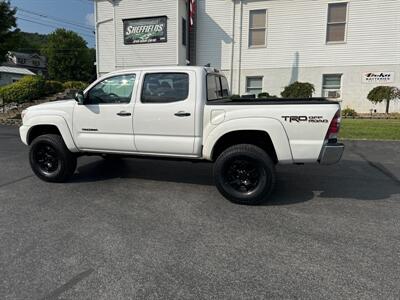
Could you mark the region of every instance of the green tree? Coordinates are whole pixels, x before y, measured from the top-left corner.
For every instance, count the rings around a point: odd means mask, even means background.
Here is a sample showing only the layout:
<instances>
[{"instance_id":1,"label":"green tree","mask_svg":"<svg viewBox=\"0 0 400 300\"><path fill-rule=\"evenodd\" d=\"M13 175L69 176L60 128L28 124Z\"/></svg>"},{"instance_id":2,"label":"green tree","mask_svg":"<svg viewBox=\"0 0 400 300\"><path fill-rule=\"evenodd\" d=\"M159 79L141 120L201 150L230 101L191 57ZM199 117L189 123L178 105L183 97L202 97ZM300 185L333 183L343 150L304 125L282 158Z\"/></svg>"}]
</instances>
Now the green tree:
<instances>
[{"instance_id":1,"label":"green tree","mask_svg":"<svg viewBox=\"0 0 400 300\"><path fill-rule=\"evenodd\" d=\"M25 32L19 31L21 32L16 33L14 39L15 41L11 46L9 50L13 51L29 53L40 53L42 52L42 48L47 44L48 39L46 34L31 33Z\"/></svg>"},{"instance_id":2,"label":"green tree","mask_svg":"<svg viewBox=\"0 0 400 300\"><path fill-rule=\"evenodd\" d=\"M16 16L15 18L16 10L11 8L9 1L4 1L0 0L0 63L5 61L7 52L8 52L12 43L14 39L15 34L18 30L17 29L11 30L16 27Z\"/></svg>"},{"instance_id":3,"label":"green tree","mask_svg":"<svg viewBox=\"0 0 400 300\"><path fill-rule=\"evenodd\" d=\"M389 86L377 86L370 91L367 97L369 101L370 101L376 104L376 103L380 103L384 101L386 101L386 112L388 115L389 111L390 101L400 98L400 91L398 88Z\"/></svg>"},{"instance_id":4,"label":"green tree","mask_svg":"<svg viewBox=\"0 0 400 300\"><path fill-rule=\"evenodd\" d=\"M306 83L296 81L285 88L281 95L284 98L311 98L313 94L315 91L314 85L310 83L304 82Z\"/></svg>"},{"instance_id":5,"label":"green tree","mask_svg":"<svg viewBox=\"0 0 400 300\"><path fill-rule=\"evenodd\" d=\"M64 29L57 29L48 36L48 41L43 50L43 54L47 57L48 63L48 72L51 79L62 81L74 80L83 81L88 81L93 77L94 67L93 67L95 59L92 50L89 49L85 40L75 32Z\"/></svg>"}]
</instances>

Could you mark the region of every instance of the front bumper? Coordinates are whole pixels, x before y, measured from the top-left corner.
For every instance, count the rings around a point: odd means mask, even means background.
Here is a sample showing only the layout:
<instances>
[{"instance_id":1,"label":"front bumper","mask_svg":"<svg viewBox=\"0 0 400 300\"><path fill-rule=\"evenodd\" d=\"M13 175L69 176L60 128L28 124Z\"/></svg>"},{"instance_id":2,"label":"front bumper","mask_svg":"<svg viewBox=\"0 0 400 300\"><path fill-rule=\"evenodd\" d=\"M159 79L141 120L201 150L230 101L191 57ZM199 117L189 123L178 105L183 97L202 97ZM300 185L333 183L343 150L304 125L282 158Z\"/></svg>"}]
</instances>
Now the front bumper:
<instances>
[{"instance_id":1,"label":"front bumper","mask_svg":"<svg viewBox=\"0 0 400 300\"><path fill-rule=\"evenodd\" d=\"M344 144L340 143L329 144L324 145L321 152L318 162L323 165L330 165L338 163L341 159L345 148Z\"/></svg>"}]
</instances>

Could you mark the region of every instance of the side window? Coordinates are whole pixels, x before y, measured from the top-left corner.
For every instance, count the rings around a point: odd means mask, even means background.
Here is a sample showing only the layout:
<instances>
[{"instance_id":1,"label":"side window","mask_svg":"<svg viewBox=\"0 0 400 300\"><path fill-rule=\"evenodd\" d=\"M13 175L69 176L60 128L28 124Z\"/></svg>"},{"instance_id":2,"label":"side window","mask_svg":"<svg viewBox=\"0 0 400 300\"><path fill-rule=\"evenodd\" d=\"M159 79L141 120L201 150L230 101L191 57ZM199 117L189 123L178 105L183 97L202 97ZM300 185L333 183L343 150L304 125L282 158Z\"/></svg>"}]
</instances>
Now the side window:
<instances>
[{"instance_id":1,"label":"side window","mask_svg":"<svg viewBox=\"0 0 400 300\"><path fill-rule=\"evenodd\" d=\"M107 78L100 82L91 89L87 94L85 100L85 105L104 104L109 104L130 103L131 99L136 76L133 74L131 75L123 75Z\"/></svg>"},{"instance_id":2,"label":"side window","mask_svg":"<svg viewBox=\"0 0 400 300\"><path fill-rule=\"evenodd\" d=\"M187 22L185 18L182 18L182 44L183 46L187 46Z\"/></svg>"},{"instance_id":3,"label":"side window","mask_svg":"<svg viewBox=\"0 0 400 300\"><path fill-rule=\"evenodd\" d=\"M247 77L246 82L246 93L251 94L257 95L263 92L263 77L261 76L258 77Z\"/></svg>"},{"instance_id":4,"label":"side window","mask_svg":"<svg viewBox=\"0 0 400 300\"><path fill-rule=\"evenodd\" d=\"M227 80L224 76L212 74L208 74L210 75L207 75L207 99L208 101L212 101L224 98L230 96L229 87L228 81Z\"/></svg>"},{"instance_id":5,"label":"side window","mask_svg":"<svg viewBox=\"0 0 400 300\"><path fill-rule=\"evenodd\" d=\"M330 3L328 6L328 18L327 31L327 35L326 39L327 43L344 42L346 39L346 34L347 12L347 3Z\"/></svg>"},{"instance_id":6,"label":"side window","mask_svg":"<svg viewBox=\"0 0 400 300\"><path fill-rule=\"evenodd\" d=\"M218 77L214 75L207 75L207 96L208 101L211 101L219 99L220 89L220 85L218 81L217 80Z\"/></svg>"},{"instance_id":7,"label":"side window","mask_svg":"<svg viewBox=\"0 0 400 300\"><path fill-rule=\"evenodd\" d=\"M249 22L250 22L249 35L249 47L261 47L266 46L266 36L267 27L266 29L267 15L267 10L263 9L264 10L254 10L250 11Z\"/></svg>"},{"instance_id":8,"label":"side window","mask_svg":"<svg viewBox=\"0 0 400 300\"><path fill-rule=\"evenodd\" d=\"M154 73L146 75L143 84L141 102L144 103L167 103L183 101L187 99L189 94L189 75L186 73Z\"/></svg>"},{"instance_id":9,"label":"side window","mask_svg":"<svg viewBox=\"0 0 400 300\"><path fill-rule=\"evenodd\" d=\"M230 93L228 81L229 80L225 79L227 78L222 76L220 77L221 81L222 97L226 97L230 96Z\"/></svg>"},{"instance_id":10,"label":"side window","mask_svg":"<svg viewBox=\"0 0 400 300\"><path fill-rule=\"evenodd\" d=\"M323 77L323 84L322 89L323 95L321 96L331 99L340 99L341 97L341 90L342 74L324 74Z\"/></svg>"}]
</instances>

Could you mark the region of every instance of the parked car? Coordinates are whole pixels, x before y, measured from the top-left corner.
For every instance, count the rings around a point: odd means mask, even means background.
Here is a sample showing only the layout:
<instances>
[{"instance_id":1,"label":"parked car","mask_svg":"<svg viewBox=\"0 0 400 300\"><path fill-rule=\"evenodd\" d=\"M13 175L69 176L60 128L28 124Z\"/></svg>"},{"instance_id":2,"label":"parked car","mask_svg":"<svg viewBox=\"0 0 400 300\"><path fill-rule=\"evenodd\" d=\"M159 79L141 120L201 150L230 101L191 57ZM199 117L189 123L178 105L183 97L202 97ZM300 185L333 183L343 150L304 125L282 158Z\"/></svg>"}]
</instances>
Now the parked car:
<instances>
[{"instance_id":1,"label":"parked car","mask_svg":"<svg viewBox=\"0 0 400 300\"><path fill-rule=\"evenodd\" d=\"M345 147L336 141L340 123L340 107L338 103L322 99L254 99L250 101L242 98L231 99L227 79L220 73L212 68L198 67L156 67L113 72L95 81L84 91L78 93L74 99L49 103L31 107L22 113L23 125L19 128L22 142L30 146L30 164L35 174L43 180L53 182L65 182L74 174L79 155L100 155L107 158L117 155L174 158L190 160L204 160L213 162L215 183L220 192L231 201L242 204L258 204L266 200L273 190L276 178L275 165L312 163L331 164L338 163Z\"/></svg>"}]
</instances>

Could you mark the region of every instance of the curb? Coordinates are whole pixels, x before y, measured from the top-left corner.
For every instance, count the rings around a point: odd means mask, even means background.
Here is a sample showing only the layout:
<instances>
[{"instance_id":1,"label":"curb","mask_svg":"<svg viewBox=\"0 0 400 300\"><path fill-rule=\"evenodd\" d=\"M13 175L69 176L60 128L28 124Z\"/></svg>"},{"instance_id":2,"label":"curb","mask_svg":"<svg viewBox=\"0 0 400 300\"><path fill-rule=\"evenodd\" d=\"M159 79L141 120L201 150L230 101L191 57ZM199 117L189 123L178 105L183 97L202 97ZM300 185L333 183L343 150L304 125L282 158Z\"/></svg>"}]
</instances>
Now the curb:
<instances>
[{"instance_id":1,"label":"curb","mask_svg":"<svg viewBox=\"0 0 400 300\"><path fill-rule=\"evenodd\" d=\"M22 121L19 119L8 119L6 120L0 120L0 125L13 126L18 126L18 127L22 125Z\"/></svg>"},{"instance_id":2,"label":"curb","mask_svg":"<svg viewBox=\"0 0 400 300\"><path fill-rule=\"evenodd\" d=\"M343 138L339 138L339 140L344 141L366 141L383 142L400 142L400 140L383 139L359 139Z\"/></svg>"}]
</instances>

